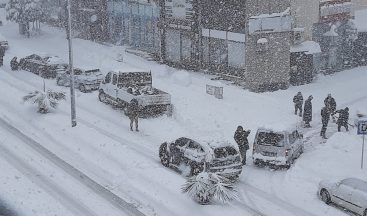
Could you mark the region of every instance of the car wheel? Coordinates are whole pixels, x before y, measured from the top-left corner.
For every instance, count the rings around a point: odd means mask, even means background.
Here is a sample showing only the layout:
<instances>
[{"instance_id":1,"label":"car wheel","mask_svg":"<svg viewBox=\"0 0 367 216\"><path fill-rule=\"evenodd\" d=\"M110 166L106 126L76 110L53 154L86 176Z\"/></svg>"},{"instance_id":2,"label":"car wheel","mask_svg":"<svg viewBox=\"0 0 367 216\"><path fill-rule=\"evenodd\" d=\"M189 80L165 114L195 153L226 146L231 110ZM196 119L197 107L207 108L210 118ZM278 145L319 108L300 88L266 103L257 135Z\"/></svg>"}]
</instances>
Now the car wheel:
<instances>
[{"instance_id":1,"label":"car wheel","mask_svg":"<svg viewBox=\"0 0 367 216\"><path fill-rule=\"evenodd\" d=\"M99 94L99 98L100 102L106 103L107 99L105 93L102 91L100 91Z\"/></svg>"},{"instance_id":2,"label":"car wheel","mask_svg":"<svg viewBox=\"0 0 367 216\"><path fill-rule=\"evenodd\" d=\"M331 201L329 192L325 189L322 189L320 193L321 199L324 203L329 204L330 204Z\"/></svg>"},{"instance_id":3,"label":"car wheel","mask_svg":"<svg viewBox=\"0 0 367 216\"><path fill-rule=\"evenodd\" d=\"M86 90L85 85L81 84L79 86L79 90L84 93L86 92Z\"/></svg>"},{"instance_id":4,"label":"car wheel","mask_svg":"<svg viewBox=\"0 0 367 216\"><path fill-rule=\"evenodd\" d=\"M167 143L164 143L160 146L159 151L159 155L161 162L163 166L168 167L170 162L169 159L170 161L169 153L167 151Z\"/></svg>"}]
</instances>

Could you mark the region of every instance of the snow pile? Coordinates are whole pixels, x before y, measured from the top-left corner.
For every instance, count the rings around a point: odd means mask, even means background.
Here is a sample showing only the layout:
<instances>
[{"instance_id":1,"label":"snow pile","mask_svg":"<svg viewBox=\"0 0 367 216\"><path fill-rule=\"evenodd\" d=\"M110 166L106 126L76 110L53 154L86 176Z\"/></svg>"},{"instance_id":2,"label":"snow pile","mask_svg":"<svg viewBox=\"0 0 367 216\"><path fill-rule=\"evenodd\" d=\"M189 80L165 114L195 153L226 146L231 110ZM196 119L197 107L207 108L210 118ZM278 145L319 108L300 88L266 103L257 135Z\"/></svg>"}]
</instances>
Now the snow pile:
<instances>
[{"instance_id":1,"label":"snow pile","mask_svg":"<svg viewBox=\"0 0 367 216\"><path fill-rule=\"evenodd\" d=\"M313 41L305 41L301 43L291 46L290 51L291 52L305 52L307 54L314 54L321 53L321 49L319 44L317 42Z\"/></svg>"},{"instance_id":2,"label":"snow pile","mask_svg":"<svg viewBox=\"0 0 367 216\"><path fill-rule=\"evenodd\" d=\"M171 78L173 82L174 83L181 86L187 87L191 85L192 83L191 74L185 71L176 71L172 76L172 78Z\"/></svg>"},{"instance_id":3,"label":"snow pile","mask_svg":"<svg viewBox=\"0 0 367 216\"><path fill-rule=\"evenodd\" d=\"M357 28L358 32L367 32L367 9L363 9L365 10L359 10L355 11L355 20L354 22Z\"/></svg>"}]
</instances>

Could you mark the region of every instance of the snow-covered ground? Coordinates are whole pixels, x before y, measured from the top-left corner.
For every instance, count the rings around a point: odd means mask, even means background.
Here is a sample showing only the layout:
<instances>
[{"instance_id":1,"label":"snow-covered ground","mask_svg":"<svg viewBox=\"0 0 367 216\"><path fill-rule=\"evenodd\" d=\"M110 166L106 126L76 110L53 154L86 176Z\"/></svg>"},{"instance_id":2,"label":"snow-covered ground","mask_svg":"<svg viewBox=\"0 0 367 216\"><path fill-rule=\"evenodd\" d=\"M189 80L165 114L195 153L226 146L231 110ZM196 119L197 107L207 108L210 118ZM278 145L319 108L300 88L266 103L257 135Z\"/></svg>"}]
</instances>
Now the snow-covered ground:
<instances>
[{"instance_id":1,"label":"snow-covered ground","mask_svg":"<svg viewBox=\"0 0 367 216\"><path fill-rule=\"evenodd\" d=\"M277 92L257 94L219 81L212 81L210 75L173 69L164 65L160 65L123 52L124 47L106 46L79 39L74 40L75 64L99 67L104 74L112 69L125 71L134 70L152 70L154 86L171 94L174 107L174 116L170 118L164 116L157 118L139 120L140 132L130 132L128 119L119 111L98 101L97 92L84 94L78 91L76 100L78 127L70 128L70 101L62 103L58 109L47 115L37 114L35 106L22 103L21 98L30 91L43 88L42 78L25 71L10 71L9 61L14 56L22 57L36 52L53 54L67 60L67 43L64 32L58 29L43 27L43 35L28 40L17 34L17 25L7 22L0 29L0 33L9 41L10 48L6 53L4 66L0 68L0 117L91 178L125 200L131 203L147 215L242 215L331 215L346 215L342 210L323 204L316 195L318 183L321 179L351 177L367 178L366 170L360 170L361 138L352 127L349 133L336 133L336 124L330 123L326 136L330 137L325 144L319 137L320 126L320 109L327 94L332 93L340 109L349 106L351 115L351 124L357 110L367 114L367 68L363 67L341 72L330 76L319 76L314 83ZM203 206L198 205L180 190L185 178L161 165L158 156L159 145L164 141L175 139L180 136L188 136L197 140L224 139L234 144L233 134L238 124L252 130L249 139L251 143L257 128L262 126L280 128L300 125L300 118L293 114L292 97L300 90L304 96L313 95L313 117L312 128L304 131L306 139L305 152L289 170L279 170L261 169L253 166L250 159L242 173L238 184L239 200L226 204ZM13 209L18 209L24 215L63 215L76 214L68 209L68 205L56 199L53 193L41 187L5 157L1 157L0 192L12 194L3 198ZM19 151L10 150L9 143L1 143L1 148L7 149L24 161L27 155L33 155L33 160L40 160L20 140L8 133L4 127L0 127L1 139L10 138ZM70 187L68 196L88 206L93 199L78 199L85 189L74 187L71 179L63 181L64 186ZM219 85L224 86L224 99L219 100L205 93L205 84ZM62 90L68 93L69 89L56 86L55 80L46 80L47 88ZM124 64L115 60L119 53L124 53ZM107 209L105 214L97 214L101 209L96 208L96 215L114 214L111 209ZM28 164L39 170L43 167L39 164ZM62 172L54 169L55 175ZM43 203L47 203L50 207L45 208ZM39 175L47 175L46 171ZM252 151L248 151L249 158Z\"/></svg>"}]
</instances>

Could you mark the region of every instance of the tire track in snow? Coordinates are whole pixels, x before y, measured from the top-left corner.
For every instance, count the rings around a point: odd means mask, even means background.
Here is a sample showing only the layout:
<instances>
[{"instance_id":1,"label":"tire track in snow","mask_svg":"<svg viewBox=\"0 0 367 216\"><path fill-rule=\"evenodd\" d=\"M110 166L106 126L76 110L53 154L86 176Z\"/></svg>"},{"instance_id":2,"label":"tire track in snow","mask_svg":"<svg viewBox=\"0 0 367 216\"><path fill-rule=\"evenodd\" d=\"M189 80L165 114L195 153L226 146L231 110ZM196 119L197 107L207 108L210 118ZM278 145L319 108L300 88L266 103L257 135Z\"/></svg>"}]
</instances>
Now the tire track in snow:
<instances>
[{"instance_id":1,"label":"tire track in snow","mask_svg":"<svg viewBox=\"0 0 367 216\"><path fill-rule=\"evenodd\" d=\"M35 184L44 190L69 210L76 215L94 216L98 216L82 203L74 198L70 194L66 192L62 189L56 184L47 179L47 177L43 175L36 169L27 164L27 162L21 159L6 148L0 145L0 155L14 167L28 178Z\"/></svg>"},{"instance_id":2,"label":"tire track in snow","mask_svg":"<svg viewBox=\"0 0 367 216\"><path fill-rule=\"evenodd\" d=\"M0 125L5 129L15 136L21 140L26 144L60 168L80 182L89 188L101 197L123 212L129 215L134 216L145 216L143 213L136 209L136 207L129 203L128 203L101 185L96 182L92 179L60 158L37 142L20 131L8 123L2 118L0 118Z\"/></svg>"}]
</instances>

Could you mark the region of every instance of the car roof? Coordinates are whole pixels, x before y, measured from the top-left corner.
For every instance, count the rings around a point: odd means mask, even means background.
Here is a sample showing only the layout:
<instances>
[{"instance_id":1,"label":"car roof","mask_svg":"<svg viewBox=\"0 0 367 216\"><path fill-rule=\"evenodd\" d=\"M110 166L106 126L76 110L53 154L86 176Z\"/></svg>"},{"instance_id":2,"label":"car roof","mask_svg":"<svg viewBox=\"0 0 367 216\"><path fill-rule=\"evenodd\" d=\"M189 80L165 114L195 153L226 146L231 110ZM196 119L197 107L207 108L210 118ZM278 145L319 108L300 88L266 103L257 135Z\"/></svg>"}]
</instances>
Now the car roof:
<instances>
[{"instance_id":1,"label":"car roof","mask_svg":"<svg viewBox=\"0 0 367 216\"><path fill-rule=\"evenodd\" d=\"M367 193L367 182L357 178L347 178L343 180L342 179L342 184L344 184L352 187L356 189L364 192Z\"/></svg>"}]
</instances>

